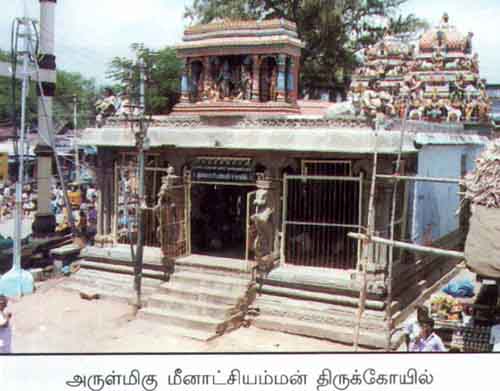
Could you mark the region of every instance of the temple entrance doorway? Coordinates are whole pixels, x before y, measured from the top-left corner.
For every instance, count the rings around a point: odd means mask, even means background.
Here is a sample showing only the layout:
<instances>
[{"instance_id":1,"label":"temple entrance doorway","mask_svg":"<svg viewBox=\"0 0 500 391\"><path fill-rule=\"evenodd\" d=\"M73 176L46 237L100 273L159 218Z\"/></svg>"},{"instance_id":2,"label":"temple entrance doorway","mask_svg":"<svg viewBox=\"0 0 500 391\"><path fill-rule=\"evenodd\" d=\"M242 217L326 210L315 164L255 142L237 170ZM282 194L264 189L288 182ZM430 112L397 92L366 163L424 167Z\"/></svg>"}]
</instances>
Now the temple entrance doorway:
<instances>
[{"instance_id":1,"label":"temple entrance doorway","mask_svg":"<svg viewBox=\"0 0 500 391\"><path fill-rule=\"evenodd\" d=\"M213 256L236 259L245 259L246 243L247 211L247 194L255 190L255 186L247 185L193 184L191 190L191 245L192 253Z\"/></svg>"}]
</instances>

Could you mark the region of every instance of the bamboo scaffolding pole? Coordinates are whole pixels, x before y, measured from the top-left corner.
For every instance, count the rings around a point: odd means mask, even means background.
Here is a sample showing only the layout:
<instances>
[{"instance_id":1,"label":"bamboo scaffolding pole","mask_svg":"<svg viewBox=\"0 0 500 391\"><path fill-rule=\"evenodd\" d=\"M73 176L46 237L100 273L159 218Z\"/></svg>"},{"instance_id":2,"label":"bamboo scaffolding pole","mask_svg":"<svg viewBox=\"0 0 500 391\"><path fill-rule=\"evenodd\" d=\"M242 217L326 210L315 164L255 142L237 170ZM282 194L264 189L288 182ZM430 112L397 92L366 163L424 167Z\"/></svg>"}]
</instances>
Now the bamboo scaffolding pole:
<instances>
[{"instance_id":1,"label":"bamboo scaffolding pole","mask_svg":"<svg viewBox=\"0 0 500 391\"><path fill-rule=\"evenodd\" d=\"M367 230L368 235L364 235L362 250L363 255L362 260L362 287L360 291L359 304L354 334L354 339L353 343L355 352L359 351L358 350L361 322L366 303L367 291L367 266L369 259L369 254L370 244L372 243L371 238L373 236L375 219L374 202L376 185L378 154L378 123L376 121L374 133L374 146L373 159L372 178L370 192L368 213Z\"/></svg>"},{"instance_id":2,"label":"bamboo scaffolding pole","mask_svg":"<svg viewBox=\"0 0 500 391\"><path fill-rule=\"evenodd\" d=\"M371 240L372 242L396 247L411 251L436 255L451 257L461 259L465 259L464 252L461 252L436 248L427 246L417 245L400 241L392 240L387 239L375 236L368 237L368 235L364 234L360 234L353 232L348 233L348 237L359 240L364 241Z\"/></svg>"},{"instance_id":3,"label":"bamboo scaffolding pole","mask_svg":"<svg viewBox=\"0 0 500 391\"><path fill-rule=\"evenodd\" d=\"M397 181L407 180L408 181L434 182L443 183L462 184L462 179L450 178L433 177L415 176L410 176L392 175L380 174L376 176L379 179L389 179Z\"/></svg>"},{"instance_id":4,"label":"bamboo scaffolding pole","mask_svg":"<svg viewBox=\"0 0 500 391\"><path fill-rule=\"evenodd\" d=\"M392 336L391 323L392 320L391 305L393 297L392 287L394 256L394 246L389 246L388 253L389 257L388 261L387 280L386 314L387 327L386 342L386 350L391 351L391 340ZM390 232L390 240L394 242L395 230L395 224L397 192L399 182L397 179L393 184L391 213ZM399 177L401 173L401 166L402 152L406 127L406 119L408 115L408 109L406 109L405 117L402 124L400 141L394 175ZM400 230L401 234L402 230Z\"/></svg>"}]
</instances>

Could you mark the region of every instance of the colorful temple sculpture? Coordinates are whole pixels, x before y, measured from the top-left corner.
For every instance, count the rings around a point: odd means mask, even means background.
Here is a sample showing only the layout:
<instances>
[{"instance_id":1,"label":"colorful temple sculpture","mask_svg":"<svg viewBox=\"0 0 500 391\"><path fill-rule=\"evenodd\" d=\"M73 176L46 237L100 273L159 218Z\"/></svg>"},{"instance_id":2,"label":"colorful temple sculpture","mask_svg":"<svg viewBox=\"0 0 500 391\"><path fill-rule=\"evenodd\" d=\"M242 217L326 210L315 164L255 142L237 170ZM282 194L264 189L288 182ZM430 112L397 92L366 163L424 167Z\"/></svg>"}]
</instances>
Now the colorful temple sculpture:
<instances>
[{"instance_id":1,"label":"colorful temple sculpture","mask_svg":"<svg viewBox=\"0 0 500 391\"><path fill-rule=\"evenodd\" d=\"M387 36L380 42L364 51L363 65L356 71L352 86L352 100L358 111L369 117L406 117L413 120L424 120L434 122L487 122L490 109L490 104L485 89L485 82L480 78L478 53L472 53L472 32L465 35L459 32L456 27L450 24L448 15L444 14L440 23L422 35L417 48L402 38Z\"/></svg>"},{"instance_id":2,"label":"colorful temple sculpture","mask_svg":"<svg viewBox=\"0 0 500 391\"><path fill-rule=\"evenodd\" d=\"M181 88L182 88L181 104L177 105L174 114L217 112L238 113L251 111L268 112L284 111L291 113L297 112L298 78L300 62L300 53L303 43L298 39L295 24L284 20L271 20L267 21L227 21L195 26L186 30L181 44L177 46L178 55L184 62Z\"/></svg>"}]
</instances>

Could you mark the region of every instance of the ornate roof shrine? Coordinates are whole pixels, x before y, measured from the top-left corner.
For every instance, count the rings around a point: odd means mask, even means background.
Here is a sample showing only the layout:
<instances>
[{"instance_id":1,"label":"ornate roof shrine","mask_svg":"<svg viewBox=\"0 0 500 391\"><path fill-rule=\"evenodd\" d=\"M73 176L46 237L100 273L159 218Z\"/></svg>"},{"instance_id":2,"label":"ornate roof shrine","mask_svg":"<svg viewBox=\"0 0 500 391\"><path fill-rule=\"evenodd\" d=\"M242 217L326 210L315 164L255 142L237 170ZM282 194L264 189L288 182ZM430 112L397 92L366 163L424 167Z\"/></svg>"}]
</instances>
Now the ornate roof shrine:
<instances>
[{"instance_id":1,"label":"ornate roof shrine","mask_svg":"<svg viewBox=\"0 0 500 391\"><path fill-rule=\"evenodd\" d=\"M241 46L249 47L260 53L264 50L272 51L286 51L289 55L300 56L300 51L304 46L302 42L298 39L295 23L280 19L265 21L228 21L218 22L202 25L198 25L187 29L184 34L183 43L176 46L178 52L181 57L197 56L201 56L208 52L212 55L217 55L223 45L224 55L232 47L237 54L241 54ZM203 49L203 54L199 49Z\"/></svg>"},{"instance_id":2,"label":"ornate roof shrine","mask_svg":"<svg viewBox=\"0 0 500 391\"><path fill-rule=\"evenodd\" d=\"M418 44L418 51L411 45L396 37L385 36L383 41L366 50L364 54L364 63L356 72L353 82L353 101L358 104L358 110L370 117L379 116L403 117L407 113L410 119L438 122L457 122L462 121L487 122L490 108L489 100L485 92L485 86L479 75L479 62L477 54L472 54L472 32L465 35L459 32L457 28L449 23L449 16L445 13L440 23L422 35Z\"/></svg>"},{"instance_id":3,"label":"ornate roof shrine","mask_svg":"<svg viewBox=\"0 0 500 391\"><path fill-rule=\"evenodd\" d=\"M181 103L174 108L174 114L243 115L249 113L293 114L298 113L297 98L300 53L304 45L298 38L295 24L285 20L276 19L265 21L226 21L194 26L186 30L181 44L176 46L178 56L183 59L184 63L181 91Z\"/></svg>"}]
</instances>

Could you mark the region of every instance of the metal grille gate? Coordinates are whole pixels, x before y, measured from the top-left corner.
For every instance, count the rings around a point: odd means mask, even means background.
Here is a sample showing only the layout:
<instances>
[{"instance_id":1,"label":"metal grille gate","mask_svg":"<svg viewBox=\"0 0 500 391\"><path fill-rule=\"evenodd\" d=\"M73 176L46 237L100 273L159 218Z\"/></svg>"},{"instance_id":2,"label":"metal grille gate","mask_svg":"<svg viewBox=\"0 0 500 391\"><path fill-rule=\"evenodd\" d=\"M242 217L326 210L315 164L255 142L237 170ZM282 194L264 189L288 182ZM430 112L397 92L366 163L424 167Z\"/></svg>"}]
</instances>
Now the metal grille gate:
<instances>
[{"instance_id":1,"label":"metal grille gate","mask_svg":"<svg viewBox=\"0 0 500 391\"><path fill-rule=\"evenodd\" d=\"M282 255L286 264L315 267L322 267L340 269L356 269L359 259L360 248L358 242L347 237L347 232L356 231L361 232L362 220L362 189L363 177L333 176L284 176L283 202L283 228Z\"/></svg>"},{"instance_id":2,"label":"metal grille gate","mask_svg":"<svg viewBox=\"0 0 500 391\"><path fill-rule=\"evenodd\" d=\"M138 187L137 172L138 168L136 156L132 154L123 154L115 166L115 215L113 231L117 242L123 244L136 243L137 238L136 209L138 205ZM157 203L157 198L162 182L162 177L167 175L167 170L156 155L148 156L147 166L145 168L145 199L148 209L144 210L144 245L150 247L161 247L158 232L159 222L152 207ZM186 255L190 253L190 222L189 218L190 212L190 184L188 178L182 186L184 196L183 202L177 202L175 208L175 220L166 229L170 232L177 232L175 242L167 251L172 258ZM130 237L128 230L130 224Z\"/></svg>"}]
</instances>

